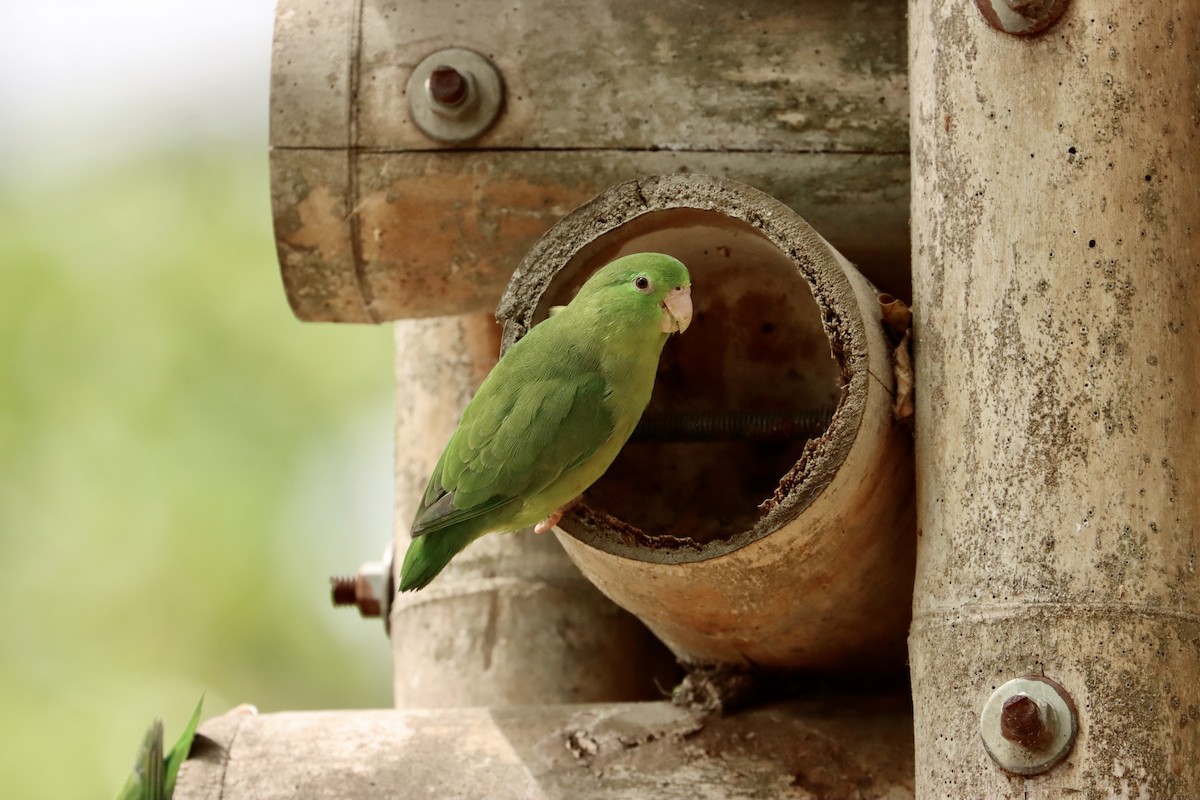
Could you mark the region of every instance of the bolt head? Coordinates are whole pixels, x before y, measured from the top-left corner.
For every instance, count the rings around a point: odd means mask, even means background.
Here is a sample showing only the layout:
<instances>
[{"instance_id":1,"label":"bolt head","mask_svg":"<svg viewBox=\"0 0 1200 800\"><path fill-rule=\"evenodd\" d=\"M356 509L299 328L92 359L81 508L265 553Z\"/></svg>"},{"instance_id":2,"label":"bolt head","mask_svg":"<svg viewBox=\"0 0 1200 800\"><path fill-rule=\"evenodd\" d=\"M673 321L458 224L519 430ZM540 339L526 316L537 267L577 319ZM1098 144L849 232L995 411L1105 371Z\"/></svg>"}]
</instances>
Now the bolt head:
<instances>
[{"instance_id":1,"label":"bolt head","mask_svg":"<svg viewBox=\"0 0 1200 800\"><path fill-rule=\"evenodd\" d=\"M439 65L432 69L426 81L425 86L431 100L440 105L452 108L462 105L467 99L469 92L469 84L467 78L453 66Z\"/></svg>"},{"instance_id":2,"label":"bolt head","mask_svg":"<svg viewBox=\"0 0 1200 800\"><path fill-rule=\"evenodd\" d=\"M1001 768L1014 774L1031 775L1046 771L1065 758L1073 746L1078 725L1074 702L1063 686L1043 676L1029 676L1008 681L995 690L985 704L980 717L980 733L986 751Z\"/></svg>"},{"instance_id":3,"label":"bolt head","mask_svg":"<svg viewBox=\"0 0 1200 800\"><path fill-rule=\"evenodd\" d=\"M1052 738L1056 727L1056 715L1053 709L1043 700L1036 699L1025 693L1021 692L1004 701L1001 708L1000 721L1000 734L1007 740L1030 750L1043 750Z\"/></svg>"}]
</instances>

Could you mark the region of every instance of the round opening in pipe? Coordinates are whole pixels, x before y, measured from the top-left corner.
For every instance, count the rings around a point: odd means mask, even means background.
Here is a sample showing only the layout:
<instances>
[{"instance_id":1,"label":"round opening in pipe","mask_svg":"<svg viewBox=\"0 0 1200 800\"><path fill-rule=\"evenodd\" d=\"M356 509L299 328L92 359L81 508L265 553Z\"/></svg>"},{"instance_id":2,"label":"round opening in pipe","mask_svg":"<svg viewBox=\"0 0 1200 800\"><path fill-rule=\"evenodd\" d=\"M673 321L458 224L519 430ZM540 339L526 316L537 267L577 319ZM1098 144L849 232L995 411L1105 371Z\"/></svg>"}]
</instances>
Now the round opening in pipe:
<instances>
[{"instance_id":1,"label":"round opening in pipe","mask_svg":"<svg viewBox=\"0 0 1200 800\"><path fill-rule=\"evenodd\" d=\"M543 319L551 306L568 302L591 272L619 257L635 252L663 252L683 260L693 278L694 321L684 334L673 336L664 349L652 399L643 418L643 428L560 528L590 545L612 553L650 560L685 561L721 555L763 532L754 529L763 512L760 506L775 495L781 479L801 457L810 434L819 435L841 396L841 366L834 360L811 289L790 260L749 223L719 213L692 209L652 210L602 235L566 263L538 302L534 320ZM675 429L662 437L648 430L653 427ZM816 421L815 432L791 420Z\"/></svg>"},{"instance_id":2,"label":"round opening in pipe","mask_svg":"<svg viewBox=\"0 0 1200 800\"><path fill-rule=\"evenodd\" d=\"M637 615L682 659L792 667L902 666L914 559L911 441L892 418L892 368L876 290L791 209L749 186L708 176L671 174L615 186L561 221L540 240L516 271L499 310L506 346L570 298L594 270L627 253L657 250L680 258L692 273L693 320L690 329L667 342L644 423L684 420L682 441L630 441L608 471L560 522L560 540L581 571L618 604ZM809 430L786 424L772 435L745 420L803 418L821 420ZM692 437L696 420L732 421L730 438Z\"/></svg>"}]
</instances>

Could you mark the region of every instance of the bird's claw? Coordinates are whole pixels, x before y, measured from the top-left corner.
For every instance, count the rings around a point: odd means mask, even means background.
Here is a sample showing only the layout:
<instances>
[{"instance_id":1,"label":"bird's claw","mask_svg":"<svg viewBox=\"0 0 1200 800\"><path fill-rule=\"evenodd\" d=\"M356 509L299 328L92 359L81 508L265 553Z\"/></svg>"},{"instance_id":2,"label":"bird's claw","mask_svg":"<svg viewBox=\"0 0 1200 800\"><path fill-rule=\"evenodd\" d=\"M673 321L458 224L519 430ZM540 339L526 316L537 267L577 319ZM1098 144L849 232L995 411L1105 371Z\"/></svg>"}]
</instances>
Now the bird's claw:
<instances>
[{"instance_id":1,"label":"bird's claw","mask_svg":"<svg viewBox=\"0 0 1200 800\"><path fill-rule=\"evenodd\" d=\"M552 513L544 519L535 525L534 532L538 534L544 533L554 527L562 518L565 509L560 508Z\"/></svg>"}]
</instances>

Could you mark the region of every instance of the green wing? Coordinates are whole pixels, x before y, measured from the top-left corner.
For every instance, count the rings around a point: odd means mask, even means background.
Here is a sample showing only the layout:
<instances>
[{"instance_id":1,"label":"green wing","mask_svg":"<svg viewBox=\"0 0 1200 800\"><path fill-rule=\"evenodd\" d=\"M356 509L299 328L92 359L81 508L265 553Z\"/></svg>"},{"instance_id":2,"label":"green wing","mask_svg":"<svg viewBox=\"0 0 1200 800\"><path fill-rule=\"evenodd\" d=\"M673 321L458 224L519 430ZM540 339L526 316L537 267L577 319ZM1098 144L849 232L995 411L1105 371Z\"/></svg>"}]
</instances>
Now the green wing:
<instances>
[{"instance_id":1,"label":"green wing","mask_svg":"<svg viewBox=\"0 0 1200 800\"><path fill-rule=\"evenodd\" d=\"M512 508L553 483L562 473L588 460L614 432L614 417L607 404L608 389L597 371L560 357L552 371L538 366L536 346L521 352L521 357L507 363L518 351L514 350L501 361L469 405L431 477L413 527L413 537L421 536L489 515L501 520Z\"/></svg>"}]
</instances>

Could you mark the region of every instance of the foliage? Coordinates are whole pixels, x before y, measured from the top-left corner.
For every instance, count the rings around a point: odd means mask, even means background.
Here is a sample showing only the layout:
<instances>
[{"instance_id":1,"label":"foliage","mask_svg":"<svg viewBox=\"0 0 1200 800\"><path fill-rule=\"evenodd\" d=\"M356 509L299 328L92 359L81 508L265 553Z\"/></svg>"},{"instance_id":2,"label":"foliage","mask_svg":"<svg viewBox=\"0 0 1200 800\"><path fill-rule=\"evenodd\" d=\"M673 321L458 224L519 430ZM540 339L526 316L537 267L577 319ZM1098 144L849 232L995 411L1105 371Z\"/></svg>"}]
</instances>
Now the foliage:
<instances>
[{"instance_id":1,"label":"foliage","mask_svg":"<svg viewBox=\"0 0 1200 800\"><path fill-rule=\"evenodd\" d=\"M131 773L117 796L117 800L171 800L181 766L188 756L199 724L203 702L201 698L181 735L169 752L164 754L164 735L162 719L156 718L146 731Z\"/></svg>"},{"instance_id":2,"label":"foliage","mask_svg":"<svg viewBox=\"0 0 1200 800\"><path fill-rule=\"evenodd\" d=\"M381 627L329 607L326 578L376 556L390 535L386 513L363 509L390 505L390 338L387 328L299 324L288 311L273 250L265 153L232 150L153 153L51 185L0 183L0 562L4 568L0 700L5 719L0 765L8 797L110 797L128 767L128 752L147 720L207 693L211 714L248 701L263 710L390 705L389 652Z\"/></svg>"}]
</instances>

